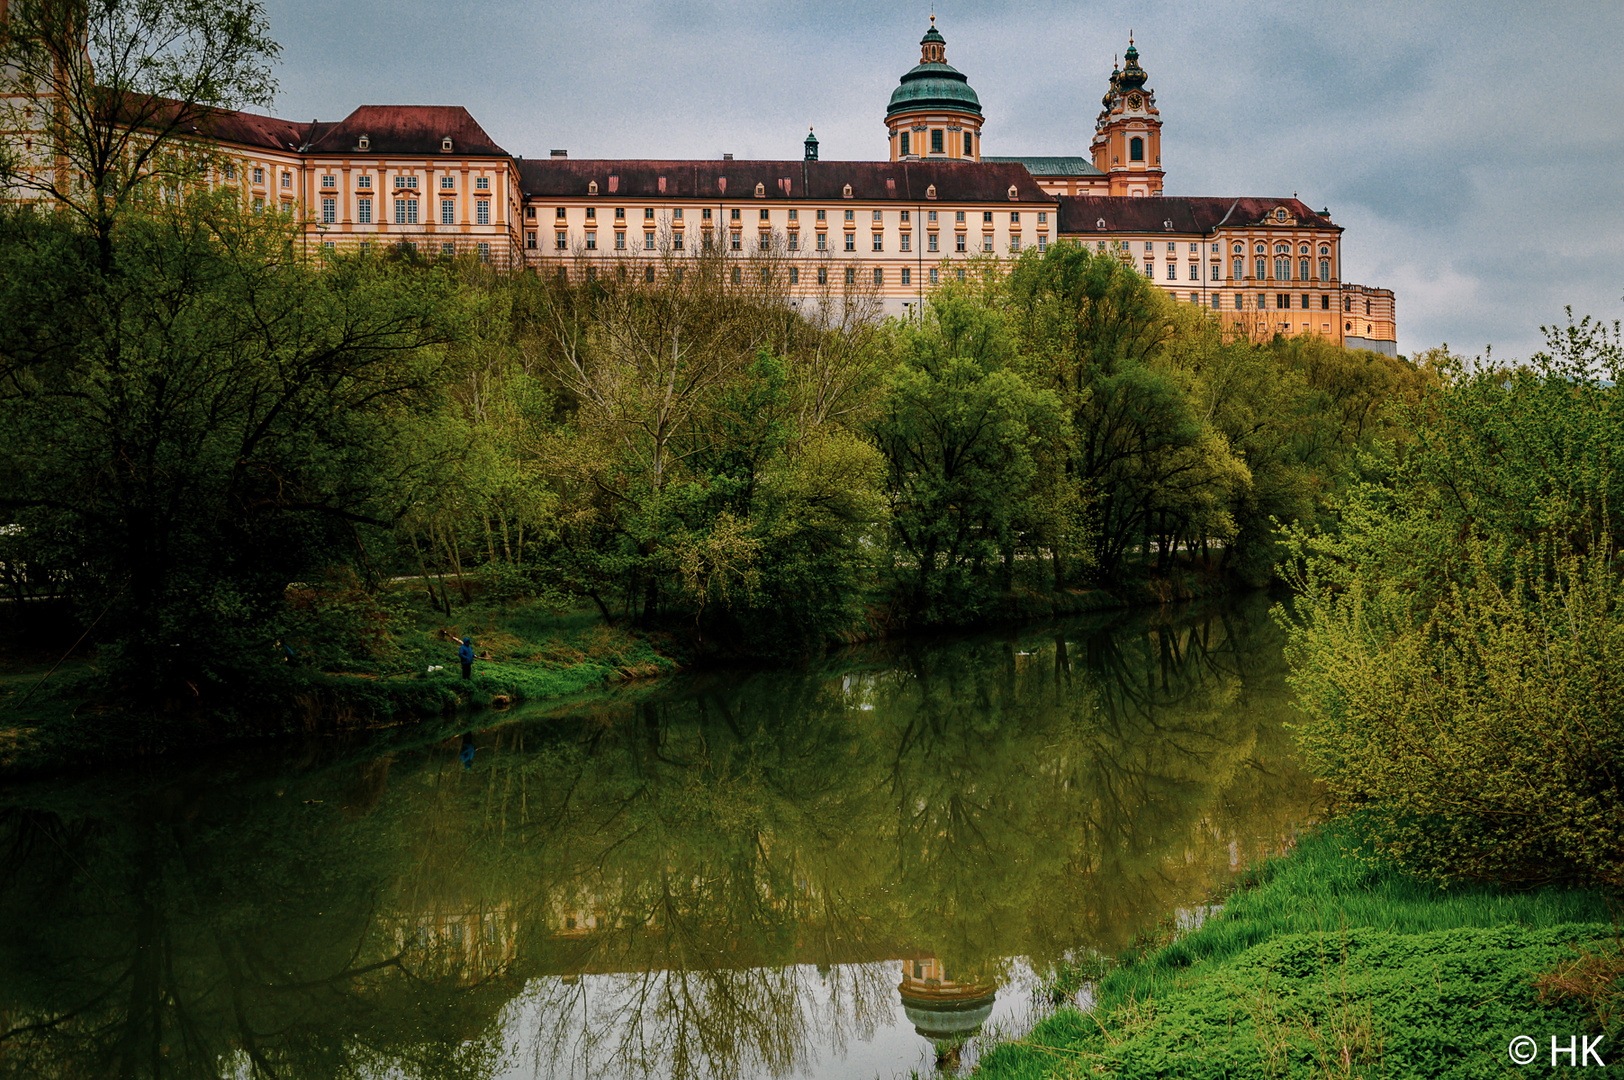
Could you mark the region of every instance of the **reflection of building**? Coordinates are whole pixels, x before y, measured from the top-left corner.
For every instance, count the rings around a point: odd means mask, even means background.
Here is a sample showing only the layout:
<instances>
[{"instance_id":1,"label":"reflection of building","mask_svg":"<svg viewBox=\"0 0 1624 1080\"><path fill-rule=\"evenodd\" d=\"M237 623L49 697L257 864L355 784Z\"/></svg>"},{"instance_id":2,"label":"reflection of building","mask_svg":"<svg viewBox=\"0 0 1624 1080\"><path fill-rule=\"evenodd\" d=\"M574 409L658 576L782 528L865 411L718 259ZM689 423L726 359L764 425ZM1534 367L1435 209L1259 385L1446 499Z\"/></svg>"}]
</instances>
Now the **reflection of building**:
<instances>
[{"instance_id":1,"label":"reflection of building","mask_svg":"<svg viewBox=\"0 0 1624 1080\"><path fill-rule=\"evenodd\" d=\"M395 944L416 977L433 979L450 979L464 984L478 982L506 972L517 958L518 918L508 903L504 902L491 906L451 907L420 912L393 920L393 936Z\"/></svg>"},{"instance_id":2,"label":"reflection of building","mask_svg":"<svg viewBox=\"0 0 1624 1080\"><path fill-rule=\"evenodd\" d=\"M997 987L976 982L958 982L951 979L941 961L933 957L923 956L903 960L903 978L898 988L907 1018L918 1034L934 1043L939 1055L951 1051L978 1032L992 1013Z\"/></svg>"}]
</instances>

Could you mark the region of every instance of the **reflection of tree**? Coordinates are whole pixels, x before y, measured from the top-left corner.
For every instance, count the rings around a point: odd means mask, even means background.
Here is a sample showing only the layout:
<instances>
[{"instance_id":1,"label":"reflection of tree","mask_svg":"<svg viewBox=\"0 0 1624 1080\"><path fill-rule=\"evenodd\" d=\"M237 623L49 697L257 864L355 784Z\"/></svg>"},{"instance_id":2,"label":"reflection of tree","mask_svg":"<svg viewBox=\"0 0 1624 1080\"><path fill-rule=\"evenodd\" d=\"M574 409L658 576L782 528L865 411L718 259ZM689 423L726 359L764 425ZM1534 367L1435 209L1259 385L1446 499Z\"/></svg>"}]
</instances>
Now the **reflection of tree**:
<instances>
[{"instance_id":1,"label":"reflection of tree","mask_svg":"<svg viewBox=\"0 0 1624 1080\"><path fill-rule=\"evenodd\" d=\"M783 1075L813 1067L817 1047L841 1048L894 1021L898 959L927 957L970 987L995 987L1016 955L1041 964L1078 947L1113 952L1152 921L1206 898L1238 860L1278 843L1310 811L1311 784L1292 764L1278 724L1285 708L1278 640L1260 610L1142 617L843 658L847 673L710 674L664 684L630 704L609 703L484 735L476 770L462 770L453 746L279 780L288 794L216 784L174 785L138 802L88 813L9 810L0 822L6 941L0 963L0 1071L214 1076L224 1065L274 1076L490 1075L516 1043L541 1075Z\"/></svg>"},{"instance_id":2,"label":"reflection of tree","mask_svg":"<svg viewBox=\"0 0 1624 1080\"><path fill-rule=\"evenodd\" d=\"M66 821L58 815L9 811L0 823L6 887L0 909L7 930L0 964L0 1075L101 1075L123 1077L215 1077L227 1068L267 1077L355 1075L386 1061L403 1076L487 1076L501 1044L492 1020L514 988L499 980L442 984L414 969L425 956L392 948L377 906L390 866L377 848L333 841L330 817L296 801L272 800L272 812L212 819L203 792L172 789L149 801L122 809L128 817Z\"/></svg>"}]
</instances>

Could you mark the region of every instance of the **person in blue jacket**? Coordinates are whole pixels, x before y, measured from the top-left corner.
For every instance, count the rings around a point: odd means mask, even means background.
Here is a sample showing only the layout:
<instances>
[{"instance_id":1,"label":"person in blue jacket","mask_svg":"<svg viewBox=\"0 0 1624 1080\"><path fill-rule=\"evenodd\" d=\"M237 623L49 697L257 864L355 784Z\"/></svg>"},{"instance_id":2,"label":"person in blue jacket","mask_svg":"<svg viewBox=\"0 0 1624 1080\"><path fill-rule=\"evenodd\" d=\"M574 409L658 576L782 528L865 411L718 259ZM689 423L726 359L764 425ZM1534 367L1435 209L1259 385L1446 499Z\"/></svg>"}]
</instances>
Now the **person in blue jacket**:
<instances>
[{"instance_id":1,"label":"person in blue jacket","mask_svg":"<svg viewBox=\"0 0 1624 1080\"><path fill-rule=\"evenodd\" d=\"M464 637L458 652L459 659L461 663L463 679L471 679L472 666L475 656L471 637Z\"/></svg>"}]
</instances>

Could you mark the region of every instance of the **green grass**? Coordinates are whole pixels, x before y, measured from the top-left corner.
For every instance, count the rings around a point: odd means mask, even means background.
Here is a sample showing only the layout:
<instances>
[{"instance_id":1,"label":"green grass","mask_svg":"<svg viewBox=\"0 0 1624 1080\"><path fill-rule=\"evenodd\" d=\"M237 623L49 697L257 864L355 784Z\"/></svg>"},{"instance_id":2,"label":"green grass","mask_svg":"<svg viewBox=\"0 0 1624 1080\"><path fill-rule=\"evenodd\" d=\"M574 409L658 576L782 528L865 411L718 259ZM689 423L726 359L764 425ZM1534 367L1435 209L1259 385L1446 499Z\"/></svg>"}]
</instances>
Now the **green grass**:
<instances>
[{"instance_id":1,"label":"green grass","mask_svg":"<svg viewBox=\"0 0 1624 1080\"><path fill-rule=\"evenodd\" d=\"M556 612L536 603L490 601L478 596L446 615L403 586L386 596L402 614L388 638L366 655L327 657L320 667L308 663L287 669L277 664L262 683L181 703L182 713L172 716L131 709L100 685L92 662L76 657L66 662L24 704L23 699L57 659L39 651L0 655L0 777L16 776L233 740L299 731L400 723L469 710L581 695L618 682L668 673L680 666L680 654L666 641L606 626L592 607ZM474 637L478 654L471 680L462 680L456 650L463 635ZM295 639L298 655L322 656L320 649Z\"/></svg>"},{"instance_id":2,"label":"green grass","mask_svg":"<svg viewBox=\"0 0 1624 1080\"><path fill-rule=\"evenodd\" d=\"M1555 889L1513 893L1482 887L1442 889L1404 873L1365 862L1352 852L1348 825L1312 834L1291 855L1263 866L1251 884L1231 896L1222 913L1188 936L1151 942L1112 965L1096 985L1094 1011L1064 1010L1040 1023L1026 1038L997 1046L982 1057L976 1076L988 1078L1108 1077L1476 1077L1515 1074L1505 1050L1513 1034L1530 1034L1548 1048L1548 1038L1596 1030L1582 1003L1541 1004L1534 979L1577 955L1575 946L1614 935L1608 899L1598 892Z\"/></svg>"}]
</instances>

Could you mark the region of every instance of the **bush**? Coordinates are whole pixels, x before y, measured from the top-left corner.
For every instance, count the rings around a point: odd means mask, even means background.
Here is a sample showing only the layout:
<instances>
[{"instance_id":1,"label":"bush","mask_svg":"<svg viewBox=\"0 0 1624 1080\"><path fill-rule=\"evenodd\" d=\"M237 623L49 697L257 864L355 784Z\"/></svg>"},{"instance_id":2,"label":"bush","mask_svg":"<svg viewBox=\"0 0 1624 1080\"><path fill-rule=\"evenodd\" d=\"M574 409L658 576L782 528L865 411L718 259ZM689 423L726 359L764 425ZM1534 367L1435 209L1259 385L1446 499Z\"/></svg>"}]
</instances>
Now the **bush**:
<instances>
[{"instance_id":1,"label":"bush","mask_svg":"<svg viewBox=\"0 0 1624 1080\"><path fill-rule=\"evenodd\" d=\"M1556 880L1624 887L1624 796L1617 767L1624 745L1624 615L1620 611L1624 486L1614 460L1624 441L1623 351L1617 333L1584 321L1547 333L1551 348L1522 368L1447 369L1448 384L1425 411L1412 412L1416 437L1398 458L1390 481L1358 486L1340 501L1340 528L1326 535L1289 534L1300 571L1288 653L1300 707L1309 715L1299 739L1344 804L1361 810L1377 850L1437 880L1491 880L1520 886Z\"/></svg>"},{"instance_id":2,"label":"bush","mask_svg":"<svg viewBox=\"0 0 1624 1080\"><path fill-rule=\"evenodd\" d=\"M1548 546L1524 555L1509 588L1502 587L1479 551L1464 585L1453 586L1422 618L1415 620L1409 593L1358 585L1340 593L1325 589L1305 601L1311 616L1289 647L1300 704L1312 717L1298 732L1301 744L1345 804L1361 807L1378 850L1412 868L1443 880L1480 879L1527 885L1560 880L1624 886L1624 795L1617 765L1624 756L1624 626L1620 582L1606 554L1555 555Z\"/></svg>"}]
</instances>

